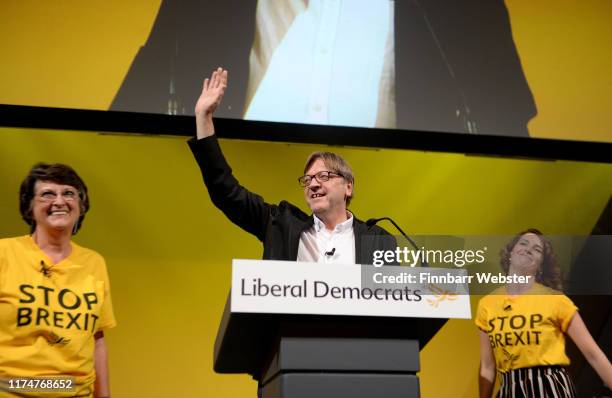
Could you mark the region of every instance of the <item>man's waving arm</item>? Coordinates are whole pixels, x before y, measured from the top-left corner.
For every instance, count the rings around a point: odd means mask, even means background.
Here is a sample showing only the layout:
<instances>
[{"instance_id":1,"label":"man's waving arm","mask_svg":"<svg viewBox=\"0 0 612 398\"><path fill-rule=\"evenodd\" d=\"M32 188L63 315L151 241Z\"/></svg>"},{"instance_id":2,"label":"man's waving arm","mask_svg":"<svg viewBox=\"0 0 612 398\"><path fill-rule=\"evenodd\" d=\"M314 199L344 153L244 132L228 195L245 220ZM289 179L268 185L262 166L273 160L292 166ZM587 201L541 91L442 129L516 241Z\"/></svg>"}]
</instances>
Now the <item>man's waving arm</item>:
<instances>
[{"instance_id":1,"label":"man's waving arm","mask_svg":"<svg viewBox=\"0 0 612 398\"><path fill-rule=\"evenodd\" d=\"M239 184L224 156L216 138L213 120L213 114L221 102L227 83L228 71L221 68L219 68L212 73L211 77L204 80L202 91L195 108L197 133L196 139L191 139L188 143L200 168L206 186L213 204L218 208L234 223L263 241L272 206L266 203L261 196L251 192Z\"/></svg>"}]
</instances>

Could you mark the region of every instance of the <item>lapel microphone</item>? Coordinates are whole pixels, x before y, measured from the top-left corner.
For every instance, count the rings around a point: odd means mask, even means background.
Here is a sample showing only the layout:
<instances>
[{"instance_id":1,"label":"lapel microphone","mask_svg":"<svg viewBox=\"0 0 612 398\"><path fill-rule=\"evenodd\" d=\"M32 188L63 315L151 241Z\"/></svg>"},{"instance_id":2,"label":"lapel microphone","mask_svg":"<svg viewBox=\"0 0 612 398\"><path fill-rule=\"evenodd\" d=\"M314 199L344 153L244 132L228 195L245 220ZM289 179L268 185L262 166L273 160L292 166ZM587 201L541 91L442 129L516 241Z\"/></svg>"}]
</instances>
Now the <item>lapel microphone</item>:
<instances>
[{"instance_id":1,"label":"lapel microphone","mask_svg":"<svg viewBox=\"0 0 612 398\"><path fill-rule=\"evenodd\" d=\"M333 256L335 252L335 247L330 251L328 251L324 252L325 255L329 257Z\"/></svg>"},{"instance_id":2,"label":"lapel microphone","mask_svg":"<svg viewBox=\"0 0 612 398\"><path fill-rule=\"evenodd\" d=\"M41 269L40 272L46 277L50 277L51 275L51 267L47 267L44 261L45 260L41 260L40 265L41 265Z\"/></svg>"}]
</instances>

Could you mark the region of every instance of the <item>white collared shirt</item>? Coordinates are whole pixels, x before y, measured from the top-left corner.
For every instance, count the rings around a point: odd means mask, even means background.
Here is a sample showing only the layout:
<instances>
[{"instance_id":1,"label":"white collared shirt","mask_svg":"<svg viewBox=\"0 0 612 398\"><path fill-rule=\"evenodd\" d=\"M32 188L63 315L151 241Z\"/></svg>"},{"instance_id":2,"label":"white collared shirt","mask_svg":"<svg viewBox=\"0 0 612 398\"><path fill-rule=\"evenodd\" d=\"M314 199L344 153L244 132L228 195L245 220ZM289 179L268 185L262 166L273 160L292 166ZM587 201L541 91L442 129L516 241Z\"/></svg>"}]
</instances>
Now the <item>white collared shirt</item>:
<instances>
[{"instance_id":1,"label":"white collared shirt","mask_svg":"<svg viewBox=\"0 0 612 398\"><path fill-rule=\"evenodd\" d=\"M298 250L297 261L306 262L348 264L355 264L355 242L353 224L354 216L348 211L349 218L345 221L335 226L333 231L327 230L324 223L315 215L313 215L314 221L313 226L302 232L300 239Z\"/></svg>"},{"instance_id":2,"label":"white collared shirt","mask_svg":"<svg viewBox=\"0 0 612 398\"><path fill-rule=\"evenodd\" d=\"M245 114L245 119L300 123L306 123L370 127L394 127L394 114L392 123L379 114L389 113L384 107L394 108L394 70L388 67L394 64L393 39L394 2L389 0L308 0L306 9L296 16L273 53ZM259 31L264 32L257 38L265 42L261 45L267 49L272 43L266 43L266 32L278 30L272 21L265 21L266 27L258 17Z\"/></svg>"}]
</instances>

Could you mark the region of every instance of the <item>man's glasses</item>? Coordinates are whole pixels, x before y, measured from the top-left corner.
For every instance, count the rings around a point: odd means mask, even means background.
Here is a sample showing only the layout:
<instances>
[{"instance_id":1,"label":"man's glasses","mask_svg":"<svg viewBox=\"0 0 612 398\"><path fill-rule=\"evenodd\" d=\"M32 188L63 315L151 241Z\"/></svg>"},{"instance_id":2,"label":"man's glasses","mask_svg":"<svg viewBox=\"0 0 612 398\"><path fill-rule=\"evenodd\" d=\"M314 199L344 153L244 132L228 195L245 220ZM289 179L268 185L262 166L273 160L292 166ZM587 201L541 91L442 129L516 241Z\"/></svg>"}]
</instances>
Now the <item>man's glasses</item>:
<instances>
[{"instance_id":1,"label":"man's glasses","mask_svg":"<svg viewBox=\"0 0 612 398\"><path fill-rule=\"evenodd\" d=\"M327 182L330 178L339 177L344 177L342 174L330 171L321 171L313 175L309 175L307 174L298 178L298 181L301 187L308 187L311 183L314 177L318 182Z\"/></svg>"}]
</instances>

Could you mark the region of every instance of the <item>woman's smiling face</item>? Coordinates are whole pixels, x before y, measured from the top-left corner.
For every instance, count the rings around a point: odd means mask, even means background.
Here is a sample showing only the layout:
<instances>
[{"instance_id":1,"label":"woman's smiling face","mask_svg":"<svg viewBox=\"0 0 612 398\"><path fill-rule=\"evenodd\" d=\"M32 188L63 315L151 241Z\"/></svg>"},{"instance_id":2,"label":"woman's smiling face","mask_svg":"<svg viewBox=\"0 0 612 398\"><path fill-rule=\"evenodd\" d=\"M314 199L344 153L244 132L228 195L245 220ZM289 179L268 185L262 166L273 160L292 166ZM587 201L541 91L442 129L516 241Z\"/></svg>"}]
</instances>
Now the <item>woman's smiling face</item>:
<instances>
[{"instance_id":1,"label":"woman's smiling face","mask_svg":"<svg viewBox=\"0 0 612 398\"><path fill-rule=\"evenodd\" d=\"M32 216L36 224L36 229L72 230L80 216L80 200L78 191L75 187L47 181L37 181L34 187L34 196L31 203L32 209Z\"/></svg>"},{"instance_id":2,"label":"woman's smiling face","mask_svg":"<svg viewBox=\"0 0 612 398\"><path fill-rule=\"evenodd\" d=\"M536 275L543 261L543 243L538 235L531 233L526 233L520 237L512 250L510 254L510 270L523 275Z\"/></svg>"}]
</instances>

